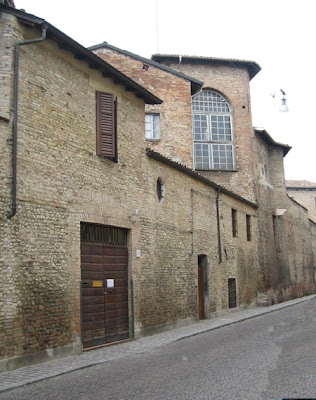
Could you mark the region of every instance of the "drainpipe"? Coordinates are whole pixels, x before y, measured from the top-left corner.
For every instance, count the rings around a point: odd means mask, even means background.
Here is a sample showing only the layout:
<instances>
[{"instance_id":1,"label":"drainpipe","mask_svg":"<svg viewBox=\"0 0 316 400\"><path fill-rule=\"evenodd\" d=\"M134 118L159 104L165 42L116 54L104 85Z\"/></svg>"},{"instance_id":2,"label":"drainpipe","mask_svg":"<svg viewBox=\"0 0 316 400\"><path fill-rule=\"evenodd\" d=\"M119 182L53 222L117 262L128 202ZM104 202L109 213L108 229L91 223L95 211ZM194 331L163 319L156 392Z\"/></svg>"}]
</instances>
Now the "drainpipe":
<instances>
[{"instance_id":1,"label":"drainpipe","mask_svg":"<svg viewBox=\"0 0 316 400\"><path fill-rule=\"evenodd\" d=\"M194 252L194 195L194 189L191 188L191 256L193 256Z\"/></svg>"},{"instance_id":2,"label":"drainpipe","mask_svg":"<svg viewBox=\"0 0 316 400\"><path fill-rule=\"evenodd\" d=\"M131 305L132 323L132 337L135 338L135 320L134 299L134 288L133 279L131 279Z\"/></svg>"},{"instance_id":3,"label":"drainpipe","mask_svg":"<svg viewBox=\"0 0 316 400\"><path fill-rule=\"evenodd\" d=\"M15 46L14 61L14 90L13 121L13 167L12 190L12 208L10 213L6 218L10 219L16 214L17 208L17 145L18 131L17 127L18 119L18 89L19 67L19 49L21 45L27 45L44 41L46 38L47 25L45 23L42 27L42 37L30 40L17 42Z\"/></svg>"},{"instance_id":4,"label":"drainpipe","mask_svg":"<svg viewBox=\"0 0 316 400\"><path fill-rule=\"evenodd\" d=\"M219 205L219 189L217 189L216 204L217 223L218 244L218 249L219 263L223 262L222 261L221 241L220 228L220 222Z\"/></svg>"}]
</instances>

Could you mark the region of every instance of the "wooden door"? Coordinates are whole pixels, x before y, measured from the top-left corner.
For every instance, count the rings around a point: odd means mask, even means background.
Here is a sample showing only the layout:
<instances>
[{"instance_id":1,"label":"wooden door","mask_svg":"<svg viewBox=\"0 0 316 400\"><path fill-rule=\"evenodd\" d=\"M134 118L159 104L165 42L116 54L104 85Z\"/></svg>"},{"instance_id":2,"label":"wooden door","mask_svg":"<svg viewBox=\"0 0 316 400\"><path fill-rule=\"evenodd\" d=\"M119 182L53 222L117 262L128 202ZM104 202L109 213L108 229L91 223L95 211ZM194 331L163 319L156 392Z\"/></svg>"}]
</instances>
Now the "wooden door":
<instances>
[{"instance_id":1,"label":"wooden door","mask_svg":"<svg viewBox=\"0 0 316 400\"><path fill-rule=\"evenodd\" d=\"M125 339L129 337L128 304L128 274L127 270L128 264L128 252L127 248L111 247L104 247L104 267L105 293L105 321L106 341L107 343Z\"/></svg>"},{"instance_id":2,"label":"wooden door","mask_svg":"<svg viewBox=\"0 0 316 400\"><path fill-rule=\"evenodd\" d=\"M204 287L203 280L203 267L199 265L198 268L198 298L199 314L199 318L200 320L205 318L204 305L204 292L203 285Z\"/></svg>"},{"instance_id":3,"label":"wooden door","mask_svg":"<svg viewBox=\"0 0 316 400\"><path fill-rule=\"evenodd\" d=\"M119 340L125 339L129 337L128 311L128 251L126 247L113 247L102 244L81 243L81 267L82 289L82 339L84 348L92 347Z\"/></svg>"}]
</instances>

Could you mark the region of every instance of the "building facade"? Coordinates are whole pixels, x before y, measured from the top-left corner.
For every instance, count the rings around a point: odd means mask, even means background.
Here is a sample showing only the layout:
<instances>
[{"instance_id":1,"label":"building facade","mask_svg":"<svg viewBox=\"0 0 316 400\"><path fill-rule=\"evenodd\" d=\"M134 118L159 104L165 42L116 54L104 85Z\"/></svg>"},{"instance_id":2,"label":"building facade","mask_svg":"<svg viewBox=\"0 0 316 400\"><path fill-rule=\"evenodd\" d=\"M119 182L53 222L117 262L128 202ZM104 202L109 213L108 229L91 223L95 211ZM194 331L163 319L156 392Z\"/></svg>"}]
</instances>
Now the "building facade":
<instances>
[{"instance_id":1,"label":"building facade","mask_svg":"<svg viewBox=\"0 0 316 400\"><path fill-rule=\"evenodd\" d=\"M257 297L257 203L247 194L243 196L193 170L192 143L191 93L195 94L202 84L197 79L167 71L171 78L179 80L177 88L183 88L181 110L176 111L176 101L167 119L161 112L161 126L173 134L157 142L145 135L154 135L155 118L146 119L146 114L156 115L164 100L139 80L134 79L75 42L46 21L1 4L0 24L1 34L1 98L0 121L1 150L0 255L1 280L0 303L0 370L8 370L57 357L80 353L83 349L129 338L133 338L187 324L239 307L254 305ZM185 130L186 140L171 137ZM172 116L178 117L173 124Z\"/></svg>"},{"instance_id":2,"label":"building facade","mask_svg":"<svg viewBox=\"0 0 316 400\"><path fill-rule=\"evenodd\" d=\"M305 209L299 204L289 200L286 192L283 159L291 148L287 145L275 142L265 130L252 127L249 81L260 71L260 66L252 61L246 61L171 55L154 55L151 60L147 60L148 69L142 76L142 85L153 90L164 100L163 106L155 106L160 119L162 121L159 138L147 141L150 147L158 147L161 152L169 157L173 158L177 152L169 152L168 144L170 140L164 126L177 125L182 112L172 113L166 111L174 110L178 88L169 79L178 80L181 73L183 79L189 75L203 84L198 92L193 94L186 108L191 108L191 125L187 114L186 130L177 133L181 143L185 143L191 158L188 164L201 175L258 204L257 223L257 232L258 304L271 304L310 293L314 290L315 253L313 254L313 238L314 225L310 223ZM144 59L105 43L91 47L96 54L118 67L125 65L125 73L134 77L145 63ZM163 73L167 78L159 81L159 88L155 78ZM152 112L149 106L145 112ZM182 96L182 102L188 97ZM184 164L188 161L181 159ZM169 82L166 86L162 82Z\"/></svg>"}]
</instances>

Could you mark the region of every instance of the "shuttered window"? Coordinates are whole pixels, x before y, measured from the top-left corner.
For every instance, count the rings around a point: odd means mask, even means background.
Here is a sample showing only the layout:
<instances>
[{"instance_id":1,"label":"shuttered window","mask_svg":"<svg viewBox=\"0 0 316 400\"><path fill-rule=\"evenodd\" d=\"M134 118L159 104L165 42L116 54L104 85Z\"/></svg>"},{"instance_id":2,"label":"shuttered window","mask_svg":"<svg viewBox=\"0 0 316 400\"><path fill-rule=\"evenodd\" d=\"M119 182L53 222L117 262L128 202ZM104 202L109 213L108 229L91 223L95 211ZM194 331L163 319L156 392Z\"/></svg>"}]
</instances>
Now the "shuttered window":
<instances>
[{"instance_id":1,"label":"shuttered window","mask_svg":"<svg viewBox=\"0 0 316 400\"><path fill-rule=\"evenodd\" d=\"M117 161L117 111L116 113L117 106L117 102L114 98L114 94L110 93L102 92L96 92L97 112L97 155L111 159L114 161Z\"/></svg>"}]
</instances>

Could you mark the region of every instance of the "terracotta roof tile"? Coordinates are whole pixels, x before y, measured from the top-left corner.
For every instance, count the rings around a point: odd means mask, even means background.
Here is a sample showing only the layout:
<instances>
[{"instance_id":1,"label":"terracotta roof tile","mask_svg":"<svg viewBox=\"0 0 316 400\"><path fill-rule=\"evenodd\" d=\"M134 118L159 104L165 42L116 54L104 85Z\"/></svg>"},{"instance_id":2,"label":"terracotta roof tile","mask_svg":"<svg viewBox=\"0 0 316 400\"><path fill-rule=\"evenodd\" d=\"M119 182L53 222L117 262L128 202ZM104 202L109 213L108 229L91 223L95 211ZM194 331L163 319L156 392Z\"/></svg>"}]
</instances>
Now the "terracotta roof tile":
<instances>
[{"instance_id":1,"label":"terracotta roof tile","mask_svg":"<svg viewBox=\"0 0 316 400\"><path fill-rule=\"evenodd\" d=\"M289 188L315 188L316 190L316 183L304 180L286 180L286 187Z\"/></svg>"}]
</instances>

